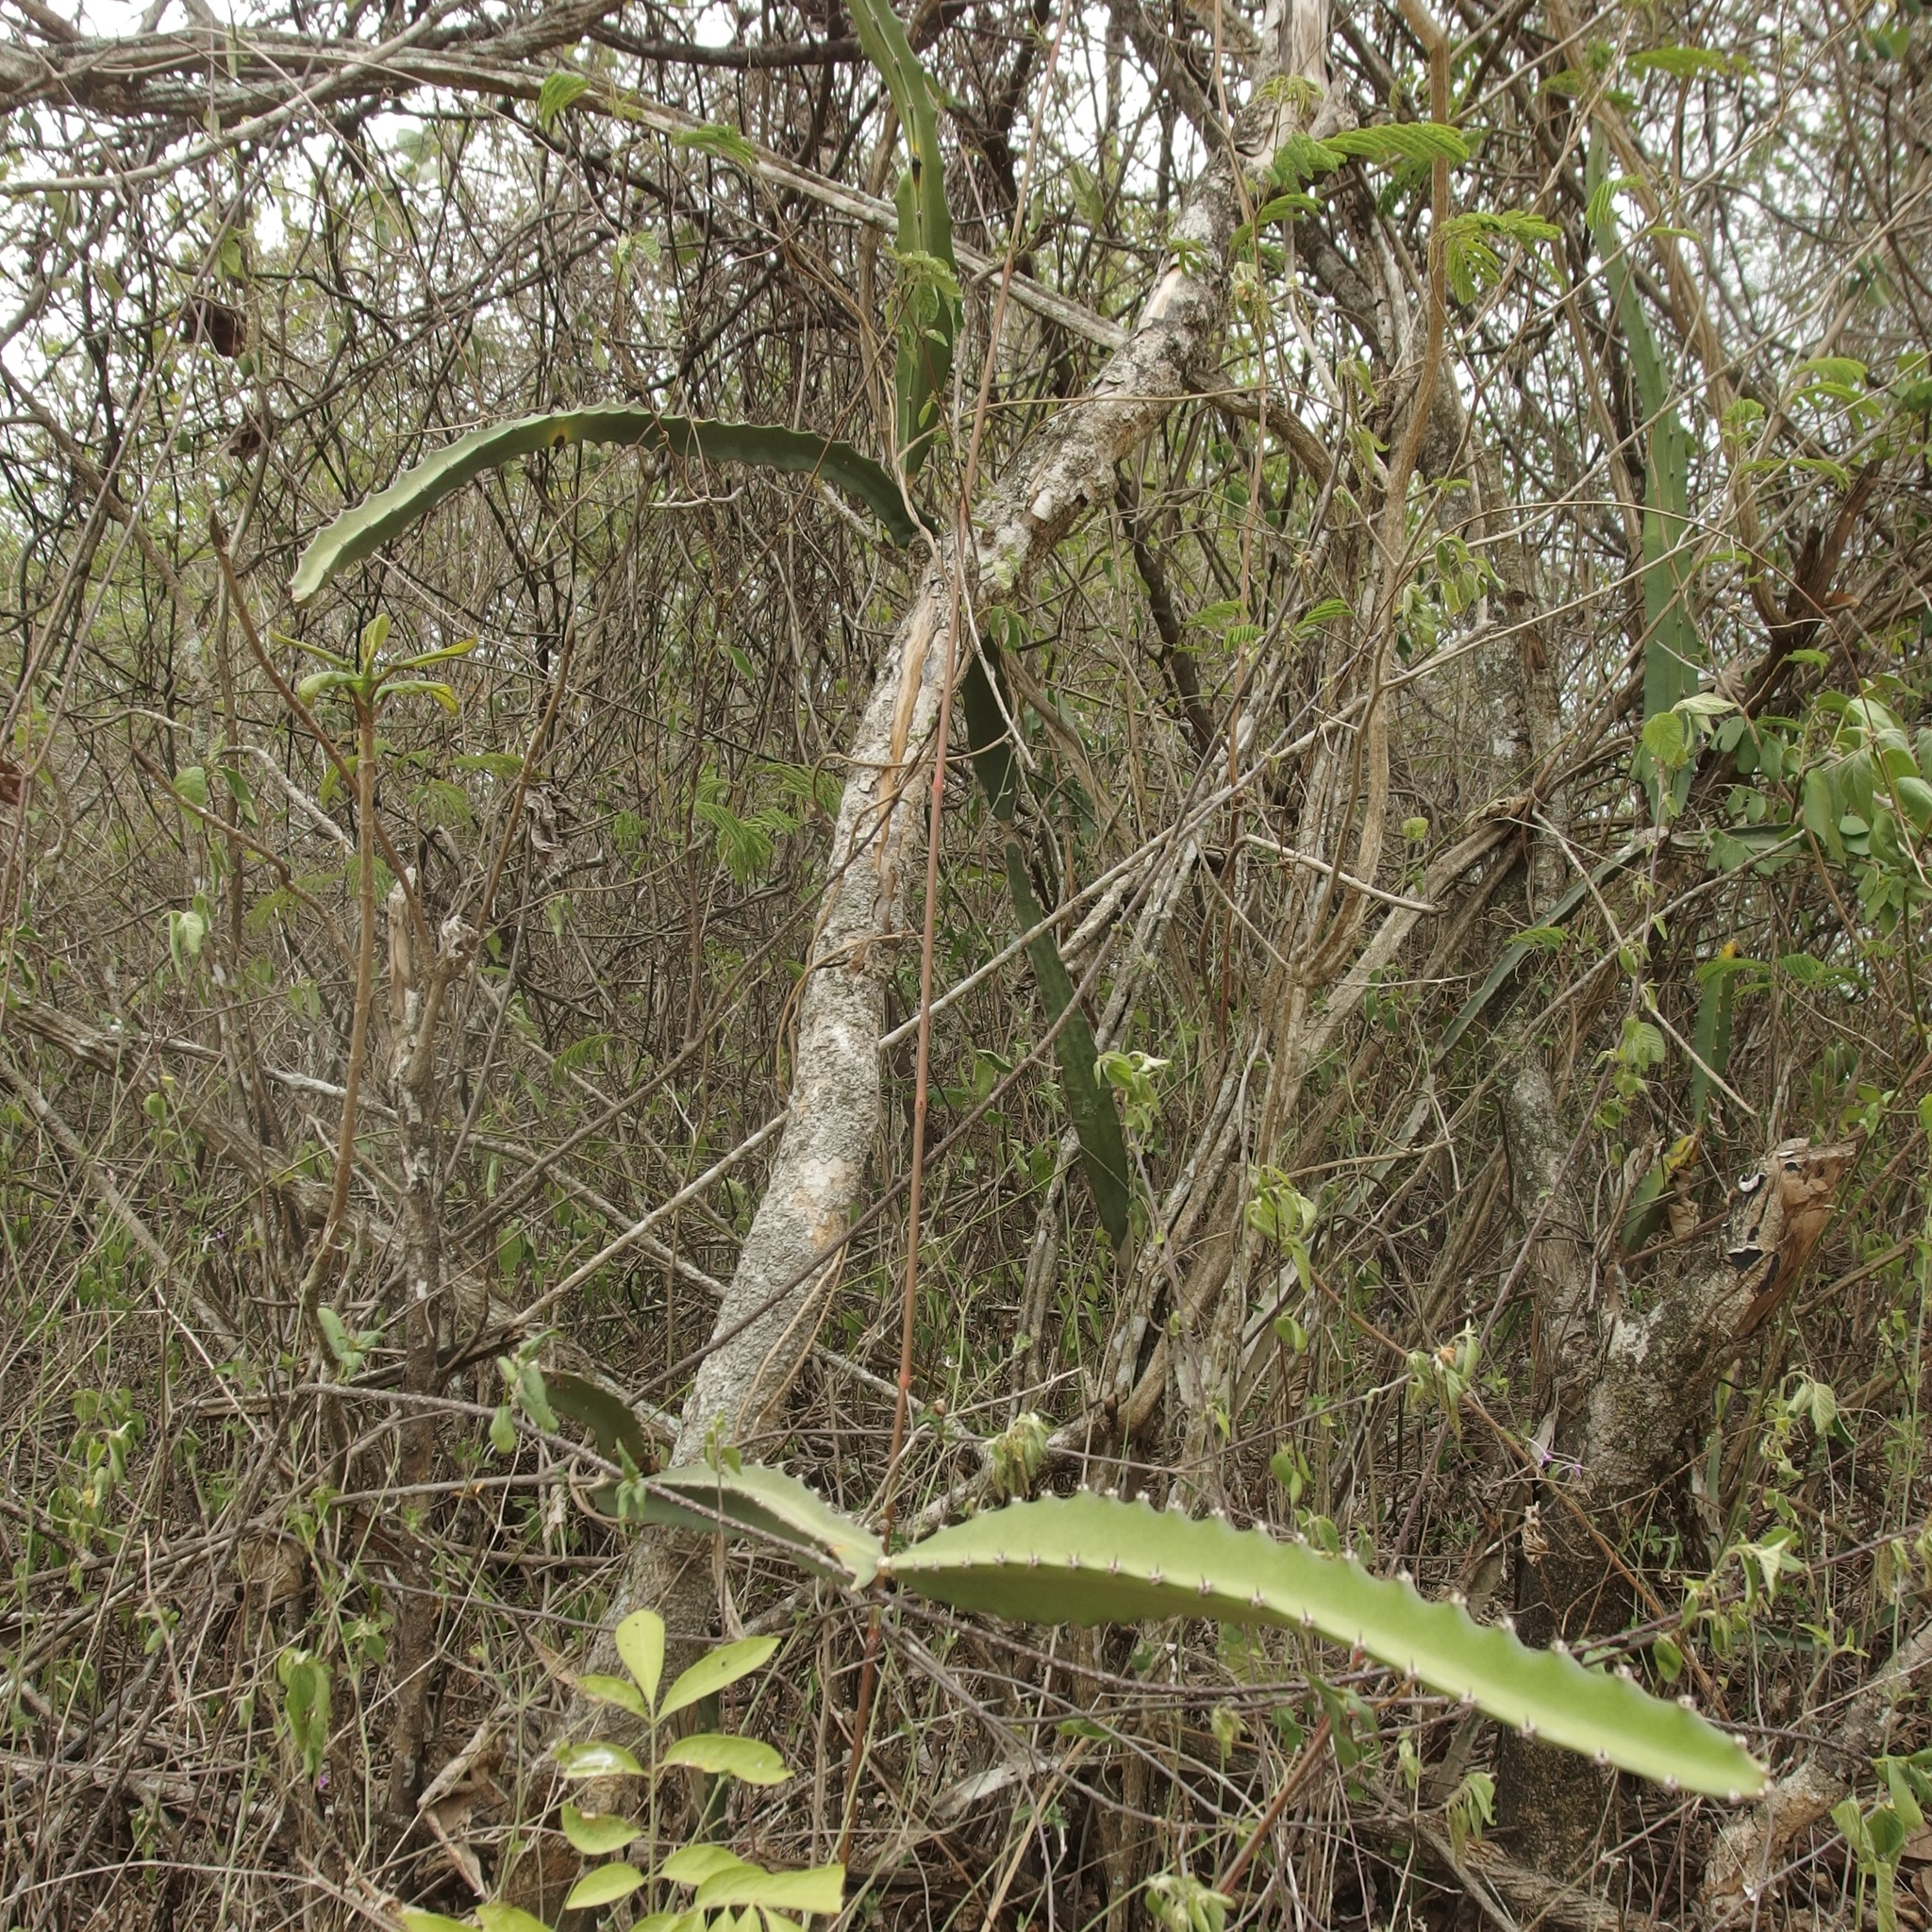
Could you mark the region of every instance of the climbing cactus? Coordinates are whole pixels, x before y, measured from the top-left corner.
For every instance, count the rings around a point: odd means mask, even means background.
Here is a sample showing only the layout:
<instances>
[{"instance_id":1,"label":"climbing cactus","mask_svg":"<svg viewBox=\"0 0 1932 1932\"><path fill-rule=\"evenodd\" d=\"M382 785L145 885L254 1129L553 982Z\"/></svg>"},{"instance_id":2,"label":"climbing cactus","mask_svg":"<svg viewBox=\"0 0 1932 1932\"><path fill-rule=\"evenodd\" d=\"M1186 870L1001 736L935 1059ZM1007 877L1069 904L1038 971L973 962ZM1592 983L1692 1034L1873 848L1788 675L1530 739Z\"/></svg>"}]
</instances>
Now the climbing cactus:
<instances>
[{"instance_id":1,"label":"climbing cactus","mask_svg":"<svg viewBox=\"0 0 1932 1932\"><path fill-rule=\"evenodd\" d=\"M1349 1646L1515 1728L1673 1788L1738 1800L1759 1794L1766 1775L1742 1746L1688 1707L1650 1696L1627 1674L1586 1668L1561 1649L1530 1650L1505 1626L1476 1624L1459 1602L1427 1602L1407 1578L1375 1577L1353 1559L1325 1557L1303 1543L1091 1493L1023 1502L985 1512L885 1557L877 1542L791 1477L747 1464L739 1470L677 1469L649 1480L655 1519L715 1530L721 1523L783 1542L858 1590L881 1581L957 1607L1037 1623L1119 1624L1180 1617L1299 1628Z\"/></svg>"},{"instance_id":2,"label":"climbing cactus","mask_svg":"<svg viewBox=\"0 0 1932 1932\"><path fill-rule=\"evenodd\" d=\"M781 1470L721 1459L720 1466L694 1465L665 1471L648 1480L641 1521L708 1532L727 1524L766 1541L784 1545L794 1559L861 1591L871 1584L881 1561L881 1543L857 1523L828 1506L806 1485Z\"/></svg>"},{"instance_id":3,"label":"climbing cactus","mask_svg":"<svg viewBox=\"0 0 1932 1932\"><path fill-rule=\"evenodd\" d=\"M1530 1650L1504 1627L1475 1624L1459 1603L1425 1601L1406 1578L1375 1577L1357 1563L1228 1524L1087 1493L1013 1505L937 1533L879 1566L899 1586L953 1606L1034 1622L1122 1623L1183 1616L1304 1628L1365 1654L1524 1732L1671 1786L1737 1799L1758 1793L1766 1775L1742 1748L1690 1709L1652 1697L1626 1676L1586 1668L1563 1652Z\"/></svg>"}]
</instances>

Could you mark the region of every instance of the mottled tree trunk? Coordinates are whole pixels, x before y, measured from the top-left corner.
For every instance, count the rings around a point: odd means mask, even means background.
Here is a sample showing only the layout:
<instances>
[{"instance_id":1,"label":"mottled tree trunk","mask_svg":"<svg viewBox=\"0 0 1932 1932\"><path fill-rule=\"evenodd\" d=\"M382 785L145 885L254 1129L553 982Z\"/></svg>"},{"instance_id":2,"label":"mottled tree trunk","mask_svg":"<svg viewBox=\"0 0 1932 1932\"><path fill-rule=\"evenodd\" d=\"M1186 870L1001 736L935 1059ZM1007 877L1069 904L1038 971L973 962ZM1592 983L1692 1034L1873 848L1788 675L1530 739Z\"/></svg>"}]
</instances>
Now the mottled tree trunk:
<instances>
[{"instance_id":1,"label":"mottled tree trunk","mask_svg":"<svg viewBox=\"0 0 1932 1932\"><path fill-rule=\"evenodd\" d=\"M922 772L955 642L957 600L1008 591L1025 578L1084 513L1115 498L1115 467L1202 378L1221 325L1228 237L1236 218L1233 163L1225 155L1211 163L1175 230L1177 258L1161 275L1134 331L1080 406L1063 410L976 524L970 554L942 541L898 628L855 736L813 950L800 1002L793 1083L781 1148L714 1326L714 1341L683 1408L675 1457L694 1459L715 1434L742 1442L779 1407L811 1344L841 1262L825 1254L849 1224L879 1123L884 988L894 950L908 923L908 890L922 852ZM710 1618L708 1566L686 1540L647 1532L641 1536L595 1650L597 1668L609 1668L609 1631L628 1609L647 1603L661 1610L675 1636L699 1636Z\"/></svg>"}]
</instances>

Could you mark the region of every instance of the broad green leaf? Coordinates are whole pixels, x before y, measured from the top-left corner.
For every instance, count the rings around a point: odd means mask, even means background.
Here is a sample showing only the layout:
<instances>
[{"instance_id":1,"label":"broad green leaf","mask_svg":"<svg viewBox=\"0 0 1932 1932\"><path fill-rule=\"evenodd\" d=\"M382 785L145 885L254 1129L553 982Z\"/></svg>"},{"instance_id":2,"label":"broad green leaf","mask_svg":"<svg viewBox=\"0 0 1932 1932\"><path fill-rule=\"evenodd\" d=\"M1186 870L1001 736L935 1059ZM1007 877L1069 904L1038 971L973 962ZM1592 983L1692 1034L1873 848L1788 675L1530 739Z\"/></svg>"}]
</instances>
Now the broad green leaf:
<instances>
[{"instance_id":1,"label":"broad green leaf","mask_svg":"<svg viewBox=\"0 0 1932 1932\"><path fill-rule=\"evenodd\" d=\"M603 406L521 418L472 431L405 473L397 481L339 516L306 548L290 589L295 603L308 602L338 572L371 556L475 478L521 457L579 443L651 444L685 458L748 463L787 473L824 477L876 514L894 542L905 545L916 532L896 483L880 465L841 441L800 430L668 416L628 406ZM346 675L324 673L320 679L352 683ZM306 687L329 688L311 677Z\"/></svg>"},{"instance_id":2,"label":"broad green leaf","mask_svg":"<svg viewBox=\"0 0 1932 1932\"><path fill-rule=\"evenodd\" d=\"M418 669L466 657L475 651L480 641L480 634L470 636L455 643L414 655L401 660L401 669Z\"/></svg>"},{"instance_id":3,"label":"broad green leaf","mask_svg":"<svg viewBox=\"0 0 1932 1932\"><path fill-rule=\"evenodd\" d=\"M407 1907L399 1908L398 1917L407 1932L477 1932L474 1922L457 1920L433 1912Z\"/></svg>"},{"instance_id":4,"label":"broad green leaf","mask_svg":"<svg viewBox=\"0 0 1932 1932\"><path fill-rule=\"evenodd\" d=\"M587 1856L605 1856L623 1849L641 1835L641 1827L616 1814L584 1814L567 1801L562 1807L562 1823L567 1840L574 1848Z\"/></svg>"},{"instance_id":5,"label":"broad green leaf","mask_svg":"<svg viewBox=\"0 0 1932 1932\"><path fill-rule=\"evenodd\" d=\"M1900 806L1916 829L1923 832L1932 825L1932 786L1917 776L1904 775L1893 779Z\"/></svg>"},{"instance_id":6,"label":"broad green leaf","mask_svg":"<svg viewBox=\"0 0 1932 1932\"><path fill-rule=\"evenodd\" d=\"M1657 766L1667 771L1673 771L1684 762L1688 750L1688 732L1682 715L1674 708L1666 708L1647 717L1641 734L1642 746Z\"/></svg>"},{"instance_id":7,"label":"broad green leaf","mask_svg":"<svg viewBox=\"0 0 1932 1932\"><path fill-rule=\"evenodd\" d=\"M1659 72L1680 80L1690 80L1704 75L1751 72L1749 63L1737 57L1700 47L1678 45L1665 45L1634 53L1627 62L1632 71L1641 74Z\"/></svg>"},{"instance_id":8,"label":"broad green leaf","mask_svg":"<svg viewBox=\"0 0 1932 1932\"><path fill-rule=\"evenodd\" d=\"M776 1751L762 1741L724 1734L699 1733L677 1740L661 1756L660 1762L667 1766L682 1766L715 1775L731 1775L745 1783L763 1786L784 1782L791 1774Z\"/></svg>"},{"instance_id":9,"label":"broad green leaf","mask_svg":"<svg viewBox=\"0 0 1932 1932\"><path fill-rule=\"evenodd\" d=\"M712 1695L764 1665L779 1646L777 1638L746 1639L716 1647L683 1673L666 1692L659 1714L660 1718L670 1716L705 1697Z\"/></svg>"},{"instance_id":10,"label":"broad green leaf","mask_svg":"<svg viewBox=\"0 0 1932 1932\"><path fill-rule=\"evenodd\" d=\"M618 1861L597 1867L586 1873L572 1889L565 1901L566 1910L608 1905L628 1895L646 1883L645 1874L628 1863Z\"/></svg>"},{"instance_id":11,"label":"broad green leaf","mask_svg":"<svg viewBox=\"0 0 1932 1932\"><path fill-rule=\"evenodd\" d=\"M1742 1747L1691 1710L1650 1696L1629 1679L1585 1668L1565 1653L1529 1649L1500 1625L1477 1625L1458 1604L1424 1601L1407 1579L1374 1576L1357 1563L1229 1525L1084 1492L983 1512L892 1556L889 1569L901 1587L954 1607L1039 1623L1110 1624L1183 1617L1309 1629L1545 1740L1661 1782L1718 1795L1756 1796L1767 1778Z\"/></svg>"},{"instance_id":12,"label":"broad green leaf","mask_svg":"<svg viewBox=\"0 0 1932 1932\"><path fill-rule=\"evenodd\" d=\"M744 172L750 173L757 163L757 153L751 142L739 129L725 123L707 123L697 128L673 135L675 144L728 162Z\"/></svg>"},{"instance_id":13,"label":"broad green leaf","mask_svg":"<svg viewBox=\"0 0 1932 1932\"><path fill-rule=\"evenodd\" d=\"M650 1713L646 1701L630 1682L614 1676L589 1673L579 1677L578 1688L587 1696L595 1701L619 1707L641 1720L648 1720Z\"/></svg>"},{"instance_id":14,"label":"broad green leaf","mask_svg":"<svg viewBox=\"0 0 1932 1932\"><path fill-rule=\"evenodd\" d=\"M208 783L205 769L198 765L182 767L176 774L174 782L174 790L182 800L196 808L206 808L208 797Z\"/></svg>"},{"instance_id":15,"label":"broad green leaf","mask_svg":"<svg viewBox=\"0 0 1932 1932\"><path fill-rule=\"evenodd\" d=\"M638 1609L622 1620L614 1635L619 1655L649 1703L655 1705L664 1662L665 1630L661 1618L650 1609Z\"/></svg>"},{"instance_id":16,"label":"broad green leaf","mask_svg":"<svg viewBox=\"0 0 1932 1932\"><path fill-rule=\"evenodd\" d=\"M544 1922L515 1907L498 1902L490 1902L477 1906L476 1915L486 1932L551 1932Z\"/></svg>"},{"instance_id":17,"label":"broad green leaf","mask_svg":"<svg viewBox=\"0 0 1932 1932\"><path fill-rule=\"evenodd\" d=\"M525 760L517 755L506 752L489 752L485 753L460 755L450 760L454 769L464 772L481 772L500 780L513 780L521 774Z\"/></svg>"},{"instance_id":18,"label":"broad green leaf","mask_svg":"<svg viewBox=\"0 0 1932 1932\"><path fill-rule=\"evenodd\" d=\"M832 1915L843 1909L844 1867L836 1864L792 1872L771 1872L744 1863L734 1870L724 1872L700 1886L692 1904L701 1909L716 1906L769 1907L784 1910Z\"/></svg>"},{"instance_id":19,"label":"broad green leaf","mask_svg":"<svg viewBox=\"0 0 1932 1932\"><path fill-rule=\"evenodd\" d=\"M621 1746L602 1741L558 1744L553 1753L561 1774L569 1778L585 1778L619 1775L642 1775L643 1768L630 1751Z\"/></svg>"},{"instance_id":20,"label":"broad green leaf","mask_svg":"<svg viewBox=\"0 0 1932 1932\"><path fill-rule=\"evenodd\" d=\"M702 1885L722 1872L741 1866L745 1862L723 1846L709 1843L698 1843L680 1847L666 1858L661 1869L664 1876L681 1884Z\"/></svg>"},{"instance_id":21,"label":"broad green leaf","mask_svg":"<svg viewBox=\"0 0 1932 1932\"><path fill-rule=\"evenodd\" d=\"M359 673L330 671L311 675L302 679L296 688L298 697L306 704L311 704L325 692L358 687L361 681Z\"/></svg>"},{"instance_id":22,"label":"broad green leaf","mask_svg":"<svg viewBox=\"0 0 1932 1932\"><path fill-rule=\"evenodd\" d=\"M410 678L387 681L381 686L384 697L396 697L420 693L430 697L452 716L459 714L460 707L455 692L448 684L439 681Z\"/></svg>"}]
</instances>

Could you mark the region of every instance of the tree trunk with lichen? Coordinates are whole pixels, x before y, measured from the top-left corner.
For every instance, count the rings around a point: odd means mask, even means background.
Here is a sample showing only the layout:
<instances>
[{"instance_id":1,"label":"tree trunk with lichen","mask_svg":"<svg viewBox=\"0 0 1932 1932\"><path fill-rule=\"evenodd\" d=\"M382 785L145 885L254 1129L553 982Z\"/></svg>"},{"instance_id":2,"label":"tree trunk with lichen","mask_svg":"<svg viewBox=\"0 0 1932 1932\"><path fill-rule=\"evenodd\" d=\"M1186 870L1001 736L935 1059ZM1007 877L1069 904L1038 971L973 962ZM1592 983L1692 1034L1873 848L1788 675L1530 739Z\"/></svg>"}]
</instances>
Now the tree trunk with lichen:
<instances>
[{"instance_id":1,"label":"tree trunk with lichen","mask_svg":"<svg viewBox=\"0 0 1932 1932\"><path fill-rule=\"evenodd\" d=\"M908 924L908 900L924 834L920 774L929 754L941 687L957 647L954 625L958 600L1006 594L1023 582L1088 509L1113 502L1116 466L1207 374L1207 357L1219 334L1228 238L1236 218L1233 163L1224 156L1211 163L1175 230L1175 260L1162 274L1132 334L1078 408L1065 409L975 524L970 552L943 541L894 637L857 732L829 860L829 878L800 1003L793 1081L783 1141L680 1422L675 1458L694 1460L716 1436L741 1443L776 1413L813 1340L841 1263L836 1244L849 1223L878 1127L884 991L891 957ZM614 1624L634 1607L658 1607L676 1638L696 1639L709 1624L709 1572L701 1543L647 1531L641 1536L594 1649L594 1668L608 1668Z\"/></svg>"},{"instance_id":2,"label":"tree trunk with lichen","mask_svg":"<svg viewBox=\"0 0 1932 1932\"><path fill-rule=\"evenodd\" d=\"M1516 1209L1527 1231L1526 1271L1536 1323L1534 1353L1542 1471L1533 1479L1515 1554L1515 1610L1519 1635L1537 1646L1611 1634L1624 1627L1634 1607L1630 1581L1613 1554L1619 1512L1668 1479L1718 1378L1791 1289L1817 1241L1856 1144L1781 1143L1739 1186L1730 1227L1719 1255L1667 1255L1649 1279L1634 1285L1613 1265L1607 1293L1598 1290L1594 1233L1571 1173L1572 1143L1539 1049L1530 1042L1503 1100ZM1507 1733L1497 1741L1497 1833L1515 1855L1550 1876L1586 1879L1615 1804L1615 1775L1573 1754Z\"/></svg>"}]
</instances>

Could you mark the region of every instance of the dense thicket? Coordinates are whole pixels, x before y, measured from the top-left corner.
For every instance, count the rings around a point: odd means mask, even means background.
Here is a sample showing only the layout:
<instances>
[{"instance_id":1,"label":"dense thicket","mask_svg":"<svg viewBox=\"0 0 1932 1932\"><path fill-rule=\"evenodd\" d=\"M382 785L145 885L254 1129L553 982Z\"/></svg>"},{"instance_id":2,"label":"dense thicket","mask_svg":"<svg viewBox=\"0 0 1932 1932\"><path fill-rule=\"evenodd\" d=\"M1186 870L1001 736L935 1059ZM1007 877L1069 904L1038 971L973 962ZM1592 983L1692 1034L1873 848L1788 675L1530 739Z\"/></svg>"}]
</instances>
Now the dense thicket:
<instances>
[{"instance_id":1,"label":"dense thicket","mask_svg":"<svg viewBox=\"0 0 1932 1932\"><path fill-rule=\"evenodd\" d=\"M859 1912L941 1924L1124 1927L1179 1908L1163 1874L1237 1873L1231 1914L1314 1926L1932 1917L1932 1848L1896 1759L1931 1743L1909 1693L1932 1642L1923 1382L1928 1289L1932 791L1932 32L1915 0L1865 7L1217 5L924 2L904 26L935 88L961 315L908 549L818 481L644 447L565 446L490 474L298 608L295 561L328 520L477 424L602 402L814 431L893 461L897 342L949 300L949 270L896 225L901 115L842 5L299 6L100 25L12 0L0 123L0 1919L10 1924L386 1923L392 1904L559 1903L550 1751L601 1626L646 1597L685 1635L779 1633L779 1665L738 1722L799 1770L705 1824L754 1857L849 1862ZM1013 1493L1099 1485L1301 1533L1697 1697L1781 1776L1774 1801L1734 1817L1545 1752L1316 1642L1184 1622L1101 1637L864 1604L753 1547L669 1544L601 1514L543 1371L622 1392L663 1452L724 1440L902 1529ZM1116 1243L1074 1135L1050 975L1021 947L1003 823L975 775L963 685L999 660L1018 767L1014 864L1048 912L1127 1148L1130 1225ZM370 647L451 655L375 708L304 681ZM933 869L926 798L947 719Z\"/></svg>"}]
</instances>

